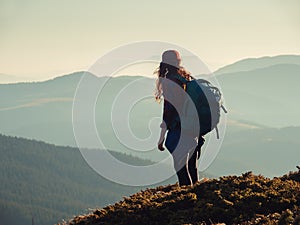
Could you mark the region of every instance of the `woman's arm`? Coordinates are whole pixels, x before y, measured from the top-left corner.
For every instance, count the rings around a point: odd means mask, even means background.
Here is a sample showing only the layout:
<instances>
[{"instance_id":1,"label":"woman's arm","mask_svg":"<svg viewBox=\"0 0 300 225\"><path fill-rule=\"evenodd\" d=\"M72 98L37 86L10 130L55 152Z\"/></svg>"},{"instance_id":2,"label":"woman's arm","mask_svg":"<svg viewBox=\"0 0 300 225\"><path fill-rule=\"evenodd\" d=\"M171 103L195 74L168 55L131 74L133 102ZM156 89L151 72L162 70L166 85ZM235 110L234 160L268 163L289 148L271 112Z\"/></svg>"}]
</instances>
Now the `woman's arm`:
<instances>
[{"instance_id":1,"label":"woman's arm","mask_svg":"<svg viewBox=\"0 0 300 225\"><path fill-rule=\"evenodd\" d=\"M161 129L160 136L158 143L158 149L162 151L164 151L164 147L163 147L165 136L167 129L165 122L163 121L161 125L160 124Z\"/></svg>"}]
</instances>

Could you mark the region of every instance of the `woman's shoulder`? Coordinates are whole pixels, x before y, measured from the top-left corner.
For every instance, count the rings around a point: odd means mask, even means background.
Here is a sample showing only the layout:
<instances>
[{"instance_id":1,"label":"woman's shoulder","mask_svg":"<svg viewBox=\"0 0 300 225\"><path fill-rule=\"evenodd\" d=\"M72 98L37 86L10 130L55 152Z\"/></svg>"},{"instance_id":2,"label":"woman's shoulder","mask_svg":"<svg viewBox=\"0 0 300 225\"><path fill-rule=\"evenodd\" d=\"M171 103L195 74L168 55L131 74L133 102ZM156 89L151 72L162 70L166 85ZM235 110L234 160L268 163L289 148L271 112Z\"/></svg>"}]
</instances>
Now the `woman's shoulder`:
<instances>
[{"instance_id":1,"label":"woman's shoulder","mask_svg":"<svg viewBox=\"0 0 300 225\"><path fill-rule=\"evenodd\" d=\"M173 73L175 74L169 74L168 73L167 78L172 80L176 82L177 83L185 84L188 80L187 80L179 74L177 73Z\"/></svg>"}]
</instances>

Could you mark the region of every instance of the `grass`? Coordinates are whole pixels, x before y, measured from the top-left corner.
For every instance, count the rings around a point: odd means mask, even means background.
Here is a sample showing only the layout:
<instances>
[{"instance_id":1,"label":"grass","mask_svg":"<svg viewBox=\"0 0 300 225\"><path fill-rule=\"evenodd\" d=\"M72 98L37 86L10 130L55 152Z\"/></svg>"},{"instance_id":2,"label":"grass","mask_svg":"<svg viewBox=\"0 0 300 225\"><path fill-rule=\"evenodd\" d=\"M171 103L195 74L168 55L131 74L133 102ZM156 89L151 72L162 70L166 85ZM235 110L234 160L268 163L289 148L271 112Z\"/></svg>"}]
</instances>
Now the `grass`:
<instances>
[{"instance_id":1,"label":"grass","mask_svg":"<svg viewBox=\"0 0 300 225\"><path fill-rule=\"evenodd\" d=\"M180 187L176 184L149 189L144 190L124 199L117 203L101 209L97 209L87 215L77 216L67 223L70 225L91 225L106 224L123 225L138 224L143 225L170 224L175 225L190 224L194 225L223 223L228 224L242 224L246 225L255 224L277 224L281 225L290 224L300 224L300 170L297 172L292 172L279 178L270 179L260 175L255 175L250 172L244 174L240 176L227 176L198 183L192 187Z\"/></svg>"}]
</instances>

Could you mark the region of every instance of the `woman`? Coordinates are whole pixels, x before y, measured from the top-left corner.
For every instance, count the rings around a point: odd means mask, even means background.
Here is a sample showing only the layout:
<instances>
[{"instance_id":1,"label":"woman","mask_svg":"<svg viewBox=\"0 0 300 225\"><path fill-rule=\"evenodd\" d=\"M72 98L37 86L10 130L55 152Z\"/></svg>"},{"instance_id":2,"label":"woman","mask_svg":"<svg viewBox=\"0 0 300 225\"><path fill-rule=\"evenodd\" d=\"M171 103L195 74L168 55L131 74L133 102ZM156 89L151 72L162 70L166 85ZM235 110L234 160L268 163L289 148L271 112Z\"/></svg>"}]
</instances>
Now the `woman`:
<instances>
[{"instance_id":1,"label":"woman","mask_svg":"<svg viewBox=\"0 0 300 225\"><path fill-rule=\"evenodd\" d=\"M162 55L162 60L158 69L156 72L158 77L156 83L156 90L155 97L157 101L160 101L162 97L164 98L163 115L163 121L161 124L161 131L160 138L158 142L158 149L162 151L165 150L163 146L164 142L166 147L173 157L174 166L180 186L187 185L194 185L198 180L198 174L197 167L201 146L203 145L204 139L202 138L197 142L195 138L185 133L181 128L180 116L183 109L184 109L183 105L186 94L184 90L186 82L192 79L190 75L184 68L180 66L181 60L179 53L174 50L167 50ZM167 133L166 140L165 137L166 132Z\"/></svg>"}]
</instances>

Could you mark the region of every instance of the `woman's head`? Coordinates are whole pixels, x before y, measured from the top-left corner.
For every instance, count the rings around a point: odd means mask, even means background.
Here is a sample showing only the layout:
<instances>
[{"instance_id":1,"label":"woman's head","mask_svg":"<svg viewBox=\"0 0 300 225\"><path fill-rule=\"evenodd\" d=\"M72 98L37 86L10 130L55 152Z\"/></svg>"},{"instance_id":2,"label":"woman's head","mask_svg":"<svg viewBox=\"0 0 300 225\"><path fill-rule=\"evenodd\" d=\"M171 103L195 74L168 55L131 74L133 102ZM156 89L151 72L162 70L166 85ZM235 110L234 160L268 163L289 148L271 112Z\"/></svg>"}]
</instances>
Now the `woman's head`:
<instances>
[{"instance_id":1,"label":"woman's head","mask_svg":"<svg viewBox=\"0 0 300 225\"><path fill-rule=\"evenodd\" d=\"M171 66L178 68L180 67L181 59L179 52L175 50L168 50L164 52L163 51L162 58L162 63L164 63Z\"/></svg>"},{"instance_id":2,"label":"woman's head","mask_svg":"<svg viewBox=\"0 0 300 225\"><path fill-rule=\"evenodd\" d=\"M156 87L155 96L156 100L160 100L162 95L162 90L161 79L165 77L166 77L167 74L178 74L185 78L185 79L189 80L191 79L190 74L189 72L185 70L185 68L180 65L181 63L181 58L179 52L175 50L168 50L162 53L162 60L160 63L159 68L154 72L157 74L158 78L156 82Z\"/></svg>"},{"instance_id":3,"label":"woman's head","mask_svg":"<svg viewBox=\"0 0 300 225\"><path fill-rule=\"evenodd\" d=\"M165 77L167 73L178 73L178 70L180 66L181 60L179 52L178 52L175 50L168 50L164 52L163 51L162 58L158 71L158 76L161 77Z\"/></svg>"}]
</instances>

